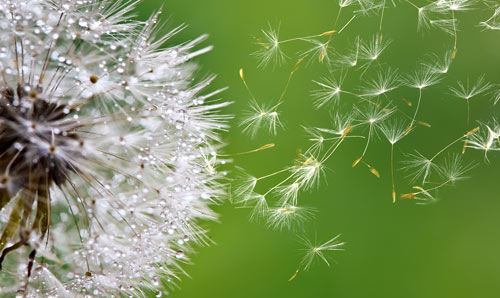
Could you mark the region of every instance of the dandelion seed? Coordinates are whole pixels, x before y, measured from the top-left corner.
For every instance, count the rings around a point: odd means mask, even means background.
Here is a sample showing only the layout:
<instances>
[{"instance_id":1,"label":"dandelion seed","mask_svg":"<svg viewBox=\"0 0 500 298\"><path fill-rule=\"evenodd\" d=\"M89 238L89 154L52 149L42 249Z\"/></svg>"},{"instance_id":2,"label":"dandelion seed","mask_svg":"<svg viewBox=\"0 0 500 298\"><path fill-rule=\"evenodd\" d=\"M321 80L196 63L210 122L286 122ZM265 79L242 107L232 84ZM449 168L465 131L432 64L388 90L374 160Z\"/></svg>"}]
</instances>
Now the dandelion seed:
<instances>
[{"instance_id":1,"label":"dandelion seed","mask_svg":"<svg viewBox=\"0 0 500 298\"><path fill-rule=\"evenodd\" d=\"M402 78L401 82L405 85L409 87L421 90L439 83L443 77L436 73L431 71L431 69L425 67L423 68L419 68L412 73Z\"/></svg>"},{"instance_id":2,"label":"dandelion seed","mask_svg":"<svg viewBox=\"0 0 500 298\"><path fill-rule=\"evenodd\" d=\"M390 45L391 41L387 39L385 39L381 41L377 37L373 37L370 41L365 42L361 42L360 47L360 53L359 57L364 60L368 60L368 64L370 64L378 59L387 48ZM365 67L368 68L368 65Z\"/></svg>"},{"instance_id":3,"label":"dandelion seed","mask_svg":"<svg viewBox=\"0 0 500 298\"><path fill-rule=\"evenodd\" d=\"M278 127L282 127L282 123L281 123L279 118L279 114L277 110L277 106L270 106L260 105L257 103L252 101L249 106L249 110L245 111L243 118L240 122L240 126L243 126L243 132L249 133L251 137L255 137L258 131L262 128L267 129L271 134L276 135Z\"/></svg>"},{"instance_id":4,"label":"dandelion seed","mask_svg":"<svg viewBox=\"0 0 500 298\"><path fill-rule=\"evenodd\" d=\"M481 125L482 129L470 135L470 138L466 146L473 149L484 151L484 157L485 161L489 161L488 160L487 154L492 151L500 151L500 127L495 118L491 123L487 124L482 123Z\"/></svg>"},{"instance_id":5,"label":"dandelion seed","mask_svg":"<svg viewBox=\"0 0 500 298\"><path fill-rule=\"evenodd\" d=\"M256 220L264 218L269 211L269 208L266 197L263 195L254 193L248 200L250 202L254 202L253 209L250 218L250 220Z\"/></svg>"},{"instance_id":6,"label":"dandelion seed","mask_svg":"<svg viewBox=\"0 0 500 298\"><path fill-rule=\"evenodd\" d=\"M469 100L474 97L486 92L490 89L492 85L488 82L486 82L484 76L480 76L474 84L470 84L469 79L464 83L460 81L457 82L457 87L450 87L450 90L454 96L461 98L466 100L467 104L467 125L469 124L470 116L470 104Z\"/></svg>"},{"instance_id":7,"label":"dandelion seed","mask_svg":"<svg viewBox=\"0 0 500 298\"><path fill-rule=\"evenodd\" d=\"M263 35L263 39L257 38L256 39L257 44L260 48L252 55L256 56L259 61L259 67L266 67L270 64L274 64L280 66L285 62L287 57L281 48L279 37L279 29L281 28L273 29L270 24L268 30L262 30Z\"/></svg>"},{"instance_id":8,"label":"dandelion seed","mask_svg":"<svg viewBox=\"0 0 500 298\"><path fill-rule=\"evenodd\" d=\"M297 205L298 194L300 190L301 186L300 182L294 182L290 184L278 187L275 190L276 194L280 197L280 203L283 205Z\"/></svg>"},{"instance_id":9,"label":"dandelion seed","mask_svg":"<svg viewBox=\"0 0 500 298\"><path fill-rule=\"evenodd\" d=\"M321 87L321 89L314 90L312 93L314 100L314 106L318 109L327 104L331 103L335 104L339 102L342 91L341 89L343 82L345 78L345 75L340 75L338 79L332 78L324 78L320 81L314 81L317 85Z\"/></svg>"},{"instance_id":10,"label":"dandelion seed","mask_svg":"<svg viewBox=\"0 0 500 298\"><path fill-rule=\"evenodd\" d=\"M423 68L428 70L431 73L440 74L444 74L448 73L450 67L452 62L453 61L451 57L452 55L452 51L447 51L442 59L436 55L432 55L429 60L431 60L422 63Z\"/></svg>"},{"instance_id":11,"label":"dandelion seed","mask_svg":"<svg viewBox=\"0 0 500 298\"><path fill-rule=\"evenodd\" d=\"M305 254L302 259L300 263L299 268L305 271L309 270L314 261L318 258L330 266L327 255L324 254L329 251L343 251L345 243L338 240L341 236L340 234L325 242L321 244L314 244L306 238L302 238L305 248L304 247Z\"/></svg>"},{"instance_id":12,"label":"dandelion seed","mask_svg":"<svg viewBox=\"0 0 500 298\"><path fill-rule=\"evenodd\" d=\"M402 194L400 198L403 199L409 199L414 200L418 203L415 204L422 205L428 205L437 202L437 198L423 188L416 186L413 187L418 191L411 193Z\"/></svg>"},{"instance_id":13,"label":"dandelion seed","mask_svg":"<svg viewBox=\"0 0 500 298\"><path fill-rule=\"evenodd\" d=\"M350 6L354 3L356 3L359 1L357 0L339 0L338 4L340 8L344 8Z\"/></svg>"},{"instance_id":14,"label":"dandelion seed","mask_svg":"<svg viewBox=\"0 0 500 298\"><path fill-rule=\"evenodd\" d=\"M485 29L490 30L500 30L500 6L497 6L494 10L492 14L489 18L484 21L480 22L480 25L484 27Z\"/></svg>"},{"instance_id":15,"label":"dandelion seed","mask_svg":"<svg viewBox=\"0 0 500 298\"><path fill-rule=\"evenodd\" d=\"M405 165L402 169L409 171L410 173L408 176L411 180L412 183L421 178L423 184L426 182L430 175L432 169L436 169L437 165L433 161L428 158L424 157L422 154L417 151L414 153L407 154L407 159L402 163Z\"/></svg>"},{"instance_id":16,"label":"dandelion seed","mask_svg":"<svg viewBox=\"0 0 500 298\"><path fill-rule=\"evenodd\" d=\"M395 203L396 197L395 177L394 174L394 145L400 140L407 135L408 135L407 130L407 124L401 121L396 120L395 122L391 123L386 122L381 125L380 129L384 135L391 145L391 168L392 190L392 197L393 203Z\"/></svg>"},{"instance_id":17,"label":"dandelion seed","mask_svg":"<svg viewBox=\"0 0 500 298\"><path fill-rule=\"evenodd\" d=\"M499 89L492 91L493 99L493 105L496 105L500 99L500 87ZM498 88L498 84L497 86L494 87Z\"/></svg>"},{"instance_id":18,"label":"dandelion seed","mask_svg":"<svg viewBox=\"0 0 500 298\"><path fill-rule=\"evenodd\" d=\"M368 81L367 86L362 89L362 96L372 97L376 97L389 92L393 90L399 88L400 84L399 76L396 69L389 68L384 71L379 71L376 78Z\"/></svg>"},{"instance_id":19,"label":"dandelion seed","mask_svg":"<svg viewBox=\"0 0 500 298\"><path fill-rule=\"evenodd\" d=\"M418 100L417 101L417 105L411 122L408 128L407 133L411 130L418 114L422 97L422 91L423 89L436 84L440 82L443 79L437 74L432 72L426 68L421 69L417 69L414 73L409 75L405 78L403 78L402 83L412 88L415 88L419 90Z\"/></svg>"},{"instance_id":20,"label":"dandelion seed","mask_svg":"<svg viewBox=\"0 0 500 298\"><path fill-rule=\"evenodd\" d=\"M354 167L362 160L366 153L368 149L371 140L373 136L377 131L377 127L395 111L393 108L379 108L373 105L369 105L366 110L362 110L358 109L358 113L361 117L361 124L368 125L368 133L366 139L366 143L362 153L360 157L353 162L352 167Z\"/></svg>"},{"instance_id":21,"label":"dandelion seed","mask_svg":"<svg viewBox=\"0 0 500 298\"><path fill-rule=\"evenodd\" d=\"M326 140L321 132L321 130L317 128L303 127L303 128L308 136L309 137L309 141L313 143L306 151L306 154L316 155L320 153Z\"/></svg>"},{"instance_id":22,"label":"dandelion seed","mask_svg":"<svg viewBox=\"0 0 500 298\"><path fill-rule=\"evenodd\" d=\"M259 179L255 177L250 175L240 167L236 167L239 173L235 179L236 182L234 188L234 194L236 198L237 202L242 202L244 203L248 201L252 198L254 190L256 186Z\"/></svg>"},{"instance_id":23,"label":"dandelion seed","mask_svg":"<svg viewBox=\"0 0 500 298\"><path fill-rule=\"evenodd\" d=\"M475 167L475 165L471 163L465 163L461 154L450 154L445 160L443 166L439 168L439 174L445 179L446 183L454 183L460 180L467 179L468 177L464 175Z\"/></svg>"},{"instance_id":24,"label":"dandelion seed","mask_svg":"<svg viewBox=\"0 0 500 298\"><path fill-rule=\"evenodd\" d=\"M301 155L301 159L299 164L293 170L293 174L294 180L300 184L306 190L310 189L318 185L320 177L324 174L324 164L313 156L309 156Z\"/></svg>"},{"instance_id":25,"label":"dandelion seed","mask_svg":"<svg viewBox=\"0 0 500 298\"><path fill-rule=\"evenodd\" d=\"M443 13L443 9L442 9L437 5L434 3L430 3L424 6L420 7L417 6L413 3L407 0L406 2L407 2L417 9L418 13L418 18L417 29L418 31L422 31L425 29L429 29L430 25L432 21L432 16L436 13Z\"/></svg>"},{"instance_id":26,"label":"dandelion seed","mask_svg":"<svg viewBox=\"0 0 500 298\"><path fill-rule=\"evenodd\" d=\"M453 36L455 36L456 32L456 24L457 20L453 19L436 19L434 20L430 20L429 23L432 28L435 28ZM451 52L452 53L451 58L454 59L456 52L456 48L449 52Z\"/></svg>"},{"instance_id":27,"label":"dandelion seed","mask_svg":"<svg viewBox=\"0 0 500 298\"><path fill-rule=\"evenodd\" d=\"M335 52L335 56L333 60L333 64L342 68L349 68L357 66L358 64L360 48L360 40L359 36L357 36L353 45L348 47L351 51L344 55Z\"/></svg>"},{"instance_id":28,"label":"dandelion seed","mask_svg":"<svg viewBox=\"0 0 500 298\"><path fill-rule=\"evenodd\" d=\"M287 204L282 206L269 208L267 215L267 223L271 228L276 230L291 229L302 224L313 216L315 212L314 208L306 207L301 207L293 205Z\"/></svg>"},{"instance_id":29,"label":"dandelion seed","mask_svg":"<svg viewBox=\"0 0 500 298\"><path fill-rule=\"evenodd\" d=\"M324 42L314 39L312 39L306 40L313 45L312 47L300 53L300 57L304 59L310 58L310 61L318 61L320 64L324 61L329 64L330 62L330 57L328 51L328 49L329 41Z\"/></svg>"}]
</instances>

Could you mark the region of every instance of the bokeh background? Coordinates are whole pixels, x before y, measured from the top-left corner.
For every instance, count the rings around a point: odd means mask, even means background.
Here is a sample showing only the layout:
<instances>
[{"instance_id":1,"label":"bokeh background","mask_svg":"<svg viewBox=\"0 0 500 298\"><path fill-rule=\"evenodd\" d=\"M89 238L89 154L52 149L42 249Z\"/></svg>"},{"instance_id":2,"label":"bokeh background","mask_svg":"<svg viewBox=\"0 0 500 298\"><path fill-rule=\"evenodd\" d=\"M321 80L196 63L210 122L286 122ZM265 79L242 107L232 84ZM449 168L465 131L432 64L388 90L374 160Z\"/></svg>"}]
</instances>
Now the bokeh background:
<instances>
[{"instance_id":1,"label":"bokeh background","mask_svg":"<svg viewBox=\"0 0 500 298\"><path fill-rule=\"evenodd\" d=\"M299 195L300 204L318 208L317 216L306 224L303 231L271 231L262 223L249 222L250 210L236 207L227 202L215 208L221 214L219 223L209 223L210 237L217 244L198 249L198 254L192 258L193 264L185 267L191 278L184 278L170 296L178 298L208 297L227 298L286 297L407 297L500 297L500 232L499 157L490 154L490 164L483 163L481 152L466 152L467 158L481 162L471 173L472 178L439 192L440 202L430 206L418 206L412 201L391 202L389 162L390 145L380 140L368 152L366 159L383 175L379 180L362 167L351 168L351 162L361 154L363 143L354 141L347 144L328 164L327 175L317 190ZM286 126L275 137L262 132L255 140L243 135L237 121L248 104L249 97L238 76L238 70L244 67L246 79L259 100L273 102L277 100L296 57L296 51L304 48L299 42L284 49L292 58L282 67L258 69L256 59L250 55L257 47L253 40L268 24L281 25L280 35L284 38L312 35L331 30L338 8L335 0L257 0L247 1L225 0L144 0L140 7L139 18L144 18L162 6L171 28L184 22L190 26L171 41L178 43L207 32L211 36L205 45L214 45L213 51L196 59L200 66L199 79L213 73L219 75L212 88L230 87L223 94L224 99L235 102L225 112L235 116L232 129L224 136L228 144L226 152L242 152L270 143L276 143L275 148L254 154L235 157L233 162L258 177L290 165L299 150L308 147L307 139L300 125L327 127L331 124L328 107L318 111L313 108L310 92L314 87L313 81L328 74L327 67L316 63L301 68L294 78L282 105L282 118ZM458 13L460 21L457 58L441 87L424 90L423 103L419 118L433 125L430 129L419 127L414 134L396 145L396 155L401 161L402 153L417 149L425 155L431 155L467 131L465 102L449 95L445 87L459 80L474 79L483 72L489 80L500 84L500 32L484 32L476 25L489 14L486 10ZM426 53L435 52L441 54L452 47L452 37L438 32L416 33L416 9L398 1L398 9L387 9L384 24L384 38L391 38L394 42L381 60L408 73ZM346 244L346 251L331 253L331 267L316 262L308 272L300 272L292 282L286 281L295 271L302 257L298 236L304 234L324 242L340 232ZM378 33L378 17L368 17L354 22L335 47L344 48L357 34L367 38ZM487 96L471 99L471 120L489 120L496 109ZM409 191L411 185L405 184L404 173L396 171L398 188ZM404 95L416 101L416 90L404 89ZM340 18L341 24L350 18L347 14ZM451 151L461 151L459 145Z\"/></svg>"}]
</instances>

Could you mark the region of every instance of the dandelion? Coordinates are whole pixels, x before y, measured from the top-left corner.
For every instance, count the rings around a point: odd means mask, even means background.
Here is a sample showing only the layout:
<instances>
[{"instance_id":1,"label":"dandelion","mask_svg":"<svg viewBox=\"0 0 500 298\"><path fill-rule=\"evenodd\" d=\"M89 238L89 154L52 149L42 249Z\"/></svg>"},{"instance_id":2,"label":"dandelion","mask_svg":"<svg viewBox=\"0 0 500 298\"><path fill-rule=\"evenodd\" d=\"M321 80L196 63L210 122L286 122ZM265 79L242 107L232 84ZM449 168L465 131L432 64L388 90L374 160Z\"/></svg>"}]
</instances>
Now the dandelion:
<instances>
[{"instance_id":1,"label":"dandelion","mask_svg":"<svg viewBox=\"0 0 500 298\"><path fill-rule=\"evenodd\" d=\"M193 245L208 242L198 221L217 217L209 206L225 194L218 180L223 176L217 169L219 162L209 153L220 147L218 132L226 127L225 118L217 112L228 103L209 100L216 92L206 95L201 94L212 78L192 86L193 65L186 64L191 58L209 51L210 47L193 50L205 37L170 47L162 47L182 26L163 36L159 36L158 12L144 22L133 21L130 15L138 1L85 1L5 0L0 3L0 14L2 53L0 57L2 80L0 84L0 267L0 296L45 297L110 297L122 295L142 297L146 290L156 292L159 298L165 290L160 284L160 279L171 285L183 274L181 265L187 261Z\"/></svg>"},{"instance_id":2,"label":"dandelion","mask_svg":"<svg viewBox=\"0 0 500 298\"><path fill-rule=\"evenodd\" d=\"M469 100L474 97L483 93L489 90L492 86L489 82L485 82L484 76L480 76L474 84L471 84L467 78L466 84L460 81L457 82L457 87L450 87L450 91L451 91L453 95L459 98L465 99L467 103L467 125L469 124L470 114L470 104Z\"/></svg>"}]
</instances>

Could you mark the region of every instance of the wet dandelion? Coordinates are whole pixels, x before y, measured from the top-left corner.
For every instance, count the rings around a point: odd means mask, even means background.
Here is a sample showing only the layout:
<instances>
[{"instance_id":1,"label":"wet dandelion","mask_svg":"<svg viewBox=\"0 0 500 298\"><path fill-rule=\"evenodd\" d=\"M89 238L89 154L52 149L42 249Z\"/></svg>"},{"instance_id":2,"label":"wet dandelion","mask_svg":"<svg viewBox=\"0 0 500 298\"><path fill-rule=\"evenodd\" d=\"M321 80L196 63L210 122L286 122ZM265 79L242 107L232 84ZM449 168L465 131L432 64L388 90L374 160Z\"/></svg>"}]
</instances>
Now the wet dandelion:
<instances>
[{"instance_id":1,"label":"wet dandelion","mask_svg":"<svg viewBox=\"0 0 500 298\"><path fill-rule=\"evenodd\" d=\"M207 243L204 231L197 223L198 219L212 219L216 217L209 206L225 194L219 180L223 175L216 170L219 161L207 154L220 147L218 131L225 129L225 117L218 114L218 110L228 104L209 100L218 93L200 94L213 78L194 84L190 83L194 66L185 62L208 51L210 47L193 50L205 37L170 47L162 47L182 26L160 36L161 26L157 26L160 11L144 22L135 21L130 17L137 1L96 1L4 0L0 5L1 42L0 69L2 77L0 85L0 236L1 265L0 292L2 296L16 294L25 297L110 297L114 295L144 296L148 289L160 296L166 290L160 284L160 279L171 285L183 274L181 264L187 262L193 245Z\"/></svg>"}]
</instances>

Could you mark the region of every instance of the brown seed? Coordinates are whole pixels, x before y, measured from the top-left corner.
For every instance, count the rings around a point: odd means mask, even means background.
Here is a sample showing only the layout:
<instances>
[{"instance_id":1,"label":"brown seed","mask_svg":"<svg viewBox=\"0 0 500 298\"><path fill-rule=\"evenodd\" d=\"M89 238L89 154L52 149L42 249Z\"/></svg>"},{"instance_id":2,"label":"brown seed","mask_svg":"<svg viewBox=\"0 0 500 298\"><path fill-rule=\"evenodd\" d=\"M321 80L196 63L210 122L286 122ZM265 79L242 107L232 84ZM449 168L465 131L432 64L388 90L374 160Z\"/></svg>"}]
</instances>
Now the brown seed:
<instances>
[{"instance_id":1,"label":"brown seed","mask_svg":"<svg viewBox=\"0 0 500 298\"><path fill-rule=\"evenodd\" d=\"M94 84L96 84L98 82L99 78L97 76L93 75L92 74L89 78L90 82Z\"/></svg>"},{"instance_id":2,"label":"brown seed","mask_svg":"<svg viewBox=\"0 0 500 298\"><path fill-rule=\"evenodd\" d=\"M353 161L352 167L354 167L361 161L362 157L357 158L354 162Z\"/></svg>"}]
</instances>

